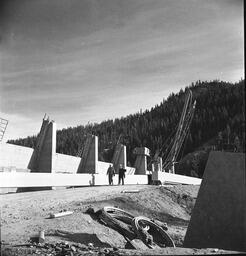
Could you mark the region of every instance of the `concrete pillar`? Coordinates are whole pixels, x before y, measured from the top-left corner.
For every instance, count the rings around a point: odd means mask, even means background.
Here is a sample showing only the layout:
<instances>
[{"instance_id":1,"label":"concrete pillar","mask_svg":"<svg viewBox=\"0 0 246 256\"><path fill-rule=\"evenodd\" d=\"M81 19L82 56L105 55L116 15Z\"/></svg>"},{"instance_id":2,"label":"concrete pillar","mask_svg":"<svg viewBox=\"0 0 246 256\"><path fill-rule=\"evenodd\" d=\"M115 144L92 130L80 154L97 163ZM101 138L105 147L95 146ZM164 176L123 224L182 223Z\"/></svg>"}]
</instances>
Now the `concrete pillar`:
<instances>
[{"instance_id":1,"label":"concrete pillar","mask_svg":"<svg viewBox=\"0 0 246 256\"><path fill-rule=\"evenodd\" d=\"M145 147L141 147L143 148L135 148L133 153L137 155L136 160L134 166L136 169L135 174L138 174L145 175L147 170L147 156L149 156L149 149Z\"/></svg>"},{"instance_id":2,"label":"concrete pillar","mask_svg":"<svg viewBox=\"0 0 246 256\"><path fill-rule=\"evenodd\" d=\"M54 169L55 156L56 152L56 123L53 121L49 121L49 118L45 119L43 119L43 121L40 132L38 136L36 148L35 146L32 156L28 165L28 169L30 169L32 173L33 172L46 173L52 173ZM52 189L52 187L37 187L33 188L18 188L17 191L18 192L32 191L47 190Z\"/></svg>"},{"instance_id":3,"label":"concrete pillar","mask_svg":"<svg viewBox=\"0 0 246 256\"><path fill-rule=\"evenodd\" d=\"M85 149L82 155L81 161L78 168L77 173L89 173L93 174L98 173L98 137L93 135L88 135L85 144Z\"/></svg>"},{"instance_id":4,"label":"concrete pillar","mask_svg":"<svg viewBox=\"0 0 246 256\"><path fill-rule=\"evenodd\" d=\"M154 181L155 182L160 180L159 177L159 173L162 172L162 159L163 158L159 157L154 162L152 165L152 181Z\"/></svg>"},{"instance_id":5,"label":"concrete pillar","mask_svg":"<svg viewBox=\"0 0 246 256\"><path fill-rule=\"evenodd\" d=\"M117 144L116 147L113 157L113 158L112 162L115 169L116 173L118 173L119 167L121 164L123 168L126 168L127 164L126 147L125 145L121 144Z\"/></svg>"},{"instance_id":6,"label":"concrete pillar","mask_svg":"<svg viewBox=\"0 0 246 256\"><path fill-rule=\"evenodd\" d=\"M54 163L54 158L56 151L56 123L53 121L50 122L47 118L47 120L43 120L42 126L39 134L38 137L37 145L34 150L31 159L29 163L28 168L31 169L31 172L40 172L51 173L54 168L53 169Z\"/></svg>"}]
</instances>

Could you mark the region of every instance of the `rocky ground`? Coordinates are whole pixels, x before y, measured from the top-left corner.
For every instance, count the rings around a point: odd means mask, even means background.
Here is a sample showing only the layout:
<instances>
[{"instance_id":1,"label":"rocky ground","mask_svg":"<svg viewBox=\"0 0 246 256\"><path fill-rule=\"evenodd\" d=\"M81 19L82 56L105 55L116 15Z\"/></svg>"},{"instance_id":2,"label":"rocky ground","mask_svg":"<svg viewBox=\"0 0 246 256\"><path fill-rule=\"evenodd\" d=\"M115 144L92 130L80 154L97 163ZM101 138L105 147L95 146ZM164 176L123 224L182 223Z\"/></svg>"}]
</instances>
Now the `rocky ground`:
<instances>
[{"instance_id":1,"label":"rocky ground","mask_svg":"<svg viewBox=\"0 0 246 256\"><path fill-rule=\"evenodd\" d=\"M90 206L95 209L99 209L105 206L116 206L137 216L144 216L168 223L168 233L174 241L177 247L182 247L182 244L199 188L199 186L186 185L166 186L137 185L133 186L126 186L106 186L75 188L33 192L6 194L0 196L1 204L1 247L3 255L125 255L128 253L142 256L145 252L129 251L124 250L126 243L125 238L117 232L99 222L85 212ZM59 218L49 218L50 213L57 213L64 210L73 211L73 214ZM45 236L45 244L38 244L36 238L41 230L44 230ZM176 248L180 252L177 254L190 254L192 249ZM166 253L176 254L173 248L165 248ZM139 190L139 193L128 193L127 190ZM214 253L222 253L222 251L215 251ZM192 253L196 254L197 250L193 250ZM147 255L154 252L149 252Z\"/></svg>"}]
</instances>

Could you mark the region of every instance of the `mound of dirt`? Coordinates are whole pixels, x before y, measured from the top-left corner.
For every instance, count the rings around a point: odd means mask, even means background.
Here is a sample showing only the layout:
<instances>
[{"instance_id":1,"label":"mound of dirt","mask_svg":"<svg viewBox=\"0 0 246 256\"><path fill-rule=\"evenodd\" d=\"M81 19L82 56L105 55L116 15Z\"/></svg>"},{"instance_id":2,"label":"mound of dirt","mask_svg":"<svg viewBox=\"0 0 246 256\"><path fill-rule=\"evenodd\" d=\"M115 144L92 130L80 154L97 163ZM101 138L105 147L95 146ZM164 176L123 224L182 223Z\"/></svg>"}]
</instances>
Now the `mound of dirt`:
<instances>
[{"instance_id":1,"label":"mound of dirt","mask_svg":"<svg viewBox=\"0 0 246 256\"><path fill-rule=\"evenodd\" d=\"M125 248L126 241L119 233L93 219L90 215L86 214L86 210L91 206L95 209L99 209L107 205L116 206L137 216L144 216L166 222L168 226L168 233L172 238L177 246L182 246L184 237L199 188L199 186L188 185L164 186L136 185L134 186L125 185L127 186L110 186L92 187L47 191L0 195L2 208L1 217L1 240L3 244L17 245L16 244L30 243L30 238L37 236L40 230L45 230L45 242L50 243L66 242L73 243L80 243L86 245L92 243L95 247L102 248ZM73 212L73 214L65 217L52 219L48 218L50 213L56 213L65 209ZM131 190L134 188L140 191L137 193L127 193L127 190Z\"/></svg>"}]
</instances>

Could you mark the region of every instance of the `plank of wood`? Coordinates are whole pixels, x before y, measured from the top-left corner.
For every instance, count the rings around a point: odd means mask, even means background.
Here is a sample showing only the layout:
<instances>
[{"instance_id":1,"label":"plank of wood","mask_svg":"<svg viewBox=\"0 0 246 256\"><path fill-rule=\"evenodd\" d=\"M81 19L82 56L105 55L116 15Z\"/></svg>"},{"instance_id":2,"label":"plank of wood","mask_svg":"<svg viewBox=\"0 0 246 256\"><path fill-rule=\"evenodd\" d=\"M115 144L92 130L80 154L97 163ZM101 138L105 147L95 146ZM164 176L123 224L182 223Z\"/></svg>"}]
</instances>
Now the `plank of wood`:
<instances>
[{"instance_id":1,"label":"plank of wood","mask_svg":"<svg viewBox=\"0 0 246 256\"><path fill-rule=\"evenodd\" d=\"M73 211L63 211L65 212L53 213L55 214L51 213L50 215L50 218L57 218L62 217L73 214Z\"/></svg>"}]
</instances>

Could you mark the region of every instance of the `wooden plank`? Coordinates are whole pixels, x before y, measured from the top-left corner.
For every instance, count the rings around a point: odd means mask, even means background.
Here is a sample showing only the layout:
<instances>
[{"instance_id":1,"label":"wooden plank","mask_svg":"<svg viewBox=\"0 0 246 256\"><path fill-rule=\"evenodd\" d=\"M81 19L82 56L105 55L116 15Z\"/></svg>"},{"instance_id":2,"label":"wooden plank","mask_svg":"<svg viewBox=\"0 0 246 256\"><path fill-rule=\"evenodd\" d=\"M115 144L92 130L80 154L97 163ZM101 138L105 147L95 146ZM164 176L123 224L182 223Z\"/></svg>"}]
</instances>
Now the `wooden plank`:
<instances>
[{"instance_id":1,"label":"wooden plank","mask_svg":"<svg viewBox=\"0 0 246 256\"><path fill-rule=\"evenodd\" d=\"M62 217L73 214L73 211L65 211L63 212L55 213L51 213L50 216L50 218L57 218Z\"/></svg>"}]
</instances>

